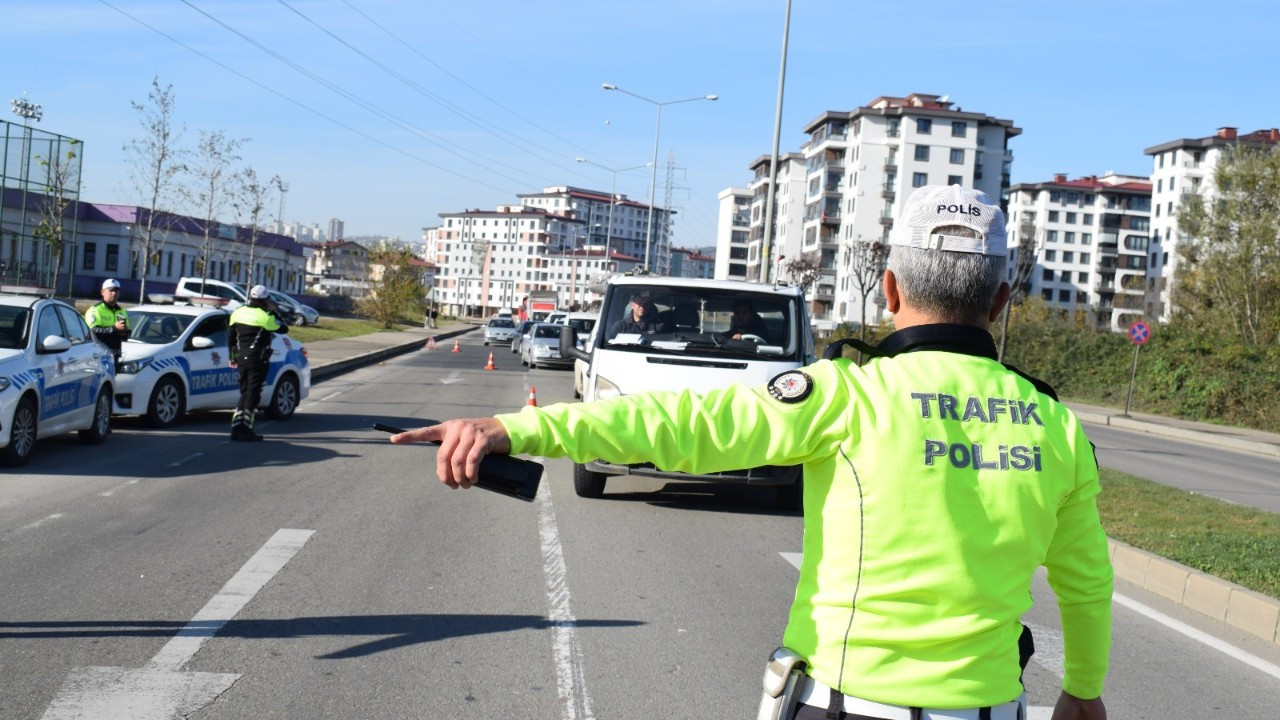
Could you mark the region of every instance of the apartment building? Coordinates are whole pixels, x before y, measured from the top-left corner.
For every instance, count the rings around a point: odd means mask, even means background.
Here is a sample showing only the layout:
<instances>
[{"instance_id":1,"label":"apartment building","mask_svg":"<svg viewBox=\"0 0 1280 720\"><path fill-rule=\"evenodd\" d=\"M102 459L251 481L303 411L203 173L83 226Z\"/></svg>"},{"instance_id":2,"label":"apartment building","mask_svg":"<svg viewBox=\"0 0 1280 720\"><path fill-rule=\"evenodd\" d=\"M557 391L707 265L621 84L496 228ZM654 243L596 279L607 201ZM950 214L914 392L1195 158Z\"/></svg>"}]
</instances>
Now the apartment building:
<instances>
[{"instance_id":1,"label":"apartment building","mask_svg":"<svg viewBox=\"0 0 1280 720\"><path fill-rule=\"evenodd\" d=\"M455 213L441 213L442 225L432 229L435 253L429 259L436 264L436 296L446 313L470 316L487 316L501 307L516 307L531 291L557 291L562 305L584 307L600 300L599 285L610 273L628 271L642 264L641 258L624 254L605 244L589 242L587 213L578 214L586 205L572 206L573 196L584 191L571 191L563 196L553 193L522 198L526 204L498 206L495 210L474 209Z\"/></svg>"},{"instance_id":2,"label":"apartment building","mask_svg":"<svg viewBox=\"0 0 1280 720\"><path fill-rule=\"evenodd\" d=\"M769 249L765 251L765 219L770 188L771 155L757 157L748 167L754 174L748 188L751 196L746 268L746 280L770 283L776 276L778 270L776 266L780 259L798 256L804 210L805 161L801 153L787 153L779 156L777 167L777 188L774 194L773 227Z\"/></svg>"},{"instance_id":3,"label":"apartment building","mask_svg":"<svg viewBox=\"0 0 1280 720\"><path fill-rule=\"evenodd\" d=\"M814 317L822 318L821 306L829 302L829 318L841 322L860 322L864 315L860 296L848 268L851 242L887 241L901 202L916 188L926 185L962 185L979 189L991 197L1006 200L1013 157L1007 143L1022 132L1012 121L961 109L944 96L915 93L902 97L883 96L850 111L825 111L804 126L809 139L802 151L806 169L802 242L798 252L818 260L826 272L813 292ZM878 292L867 301L878 303L865 314L871 323L884 318L883 301Z\"/></svg>"},{"instance_id":4,"label":"apartment building","mask_svg":"<svg viewBox=\"0 0 1280 720\"><path fill-rule=\"evenodd\" d=\"M716 259L713 255L706 255L697 249L681 248L673 248L671 252L671 277L677 277L707 279L713 279Z\"/></svg>"},{"instance_id":5,"label":"apartment building","mask_svg":"<svg viewBox=\"0 0 1280 720\"><path fill-rule=\"evenodd\" d=\"M566 186L546 187L541 192L517 195L523 206L558 214L572 214L581 221L584 237L580 244L607 245L618 254L640 258L643 266L647 246L650 254L650 267L653 274L670 275L670 256L674 210L655 207L653 213L655 232L651 238L648 233L650 205L631 200L622 194L612 196L608 193Z\"/></svg>"},{"instance_id":6,"label":"apartment building","mask_svg":"<svg viewBox=\"0 0 1280 720\"><path fill-rule=\"evenodd\" d=\"M1151 283L1155 291L1150 314L1166 322L1172 310L1170 293L1175 280L1179 262L1178 243L1186 240L1186 233L1178 227L1177 210L1186 196L1196 194L1208 200L1215 196L1214 173L1224 149L1237 144L1263 148L1280 144L1280 129L1273 128L1240 135L1235 127L1222 127L1212 136L1190 139L1184 138L1145 148L1144 153L1153 157L1153 170L1150 180L1153 186L1153 205L1150 260Z\"/></svg>"},{"instance_id":7,"label":"apartment building","mask_svg":"<svg viewBox=\"0 0 1280 720\"><path fill-rule=\"evenodd\" d=\"M309 290L323 295L339 295L360 299L369 292L369 250L363 245L351 241L335 240L311 246L311 252L306 261L307 285Z\"/></svg>"},{"instance_id":8,"label":"apartment building","mask_svg":"<svg viewBox=\"0 0 1280 720\"><path fill-rule=\"evenodd\" d=\"M730 187L718 193L718 209L714 273L714 279L746 280L748 251L751 217L752 194L748 189Z\"/></svg>"},{"instance_id":9,"label":"apartment building","mask_svg":"<svg viewBox=\"0 0 1280 720\"><path fill-rule=\"evenodd\" d=\"M1007 270L1009 281L1014 283L1021 253L1034 252L1034 263L1026 283L1029 296L1040 296L1052 308L1090 312L1095 325L1119 332L1147 314L1149 305L1147 288L1152 186L1146 177L1109 173L1070 180L1062 173L1049 182L1016 184L1009 189L1008 224L1010 259Z\"/></svg>"}]
</instances>

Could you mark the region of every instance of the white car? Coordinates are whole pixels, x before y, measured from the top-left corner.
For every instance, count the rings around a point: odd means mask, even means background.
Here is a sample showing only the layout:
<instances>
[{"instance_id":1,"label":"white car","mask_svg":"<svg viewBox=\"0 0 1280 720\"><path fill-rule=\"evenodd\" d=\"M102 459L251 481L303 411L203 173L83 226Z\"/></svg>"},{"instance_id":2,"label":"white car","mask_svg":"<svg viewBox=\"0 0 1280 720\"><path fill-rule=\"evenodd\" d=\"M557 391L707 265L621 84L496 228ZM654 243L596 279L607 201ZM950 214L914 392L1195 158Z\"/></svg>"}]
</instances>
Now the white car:
<instances>
[{"instance_id":1,"label":"white car","mask_svg":"<svg viewBox=\"0 0 1280 720\"><path fill-rule=\"evenodd\" d=\"M64 302L34 295L0 295L0 463L11 466L23 466L30 460L37 439L78 430L81 441L90 444L102 443L109 434L112 397L114 386L114 363L111 351L96 339L76 309Z\"/></svg>"},{"instance_id":2,"label":"white car","mask_svg":"<svg viewBox=\"0 0 1280 720\"><path fill-rule=\"evenodd\" d=\"M510 317L494 317L488 321L483 331L484 345L488 346L492 343L511 343L517 335L516 324Z\"/></svg>"},{"instance_id":3,"label":"white car","mask_svg":"<svg viewBox=\"0 0 1280 720\"><path fill-rule=\"evenodd\" d=\"M154 427L170 427L189 410L234 409L239 399L238 371L229 366L228 333L229 313L223 309L172 305L142 305L130 310L131 336L124 344L116 379L115 413L142 415ZM301 343L284 335L273 336L273 351L262 395L262 408L274 419L288 419L310 392L311 372L306 351Z\"/></svg>"}]
</instances>

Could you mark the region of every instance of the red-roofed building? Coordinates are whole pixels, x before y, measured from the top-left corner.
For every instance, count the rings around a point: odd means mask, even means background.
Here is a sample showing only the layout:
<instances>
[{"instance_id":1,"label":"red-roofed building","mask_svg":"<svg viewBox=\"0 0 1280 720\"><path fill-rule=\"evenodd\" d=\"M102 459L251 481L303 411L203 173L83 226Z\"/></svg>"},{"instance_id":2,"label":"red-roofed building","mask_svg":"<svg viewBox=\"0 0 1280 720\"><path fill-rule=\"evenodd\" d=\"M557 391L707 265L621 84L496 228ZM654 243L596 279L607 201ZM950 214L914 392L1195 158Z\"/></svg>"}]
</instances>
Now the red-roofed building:
<instances>
[{"instance_id":1,"label":"red-roofed building","mask_svg":"<svg viewBox=\"0 0 1280 720\"><path fill-rule=\"evenodd\" d=\"M1154 185L1151 248L1152 277L1159 295L1150 314L1166 321L1171 313L1170 293L1179 261L1177 243L1186 237L1177 222L1177 210L1185 197L1194 194L1208 199L1216 196L1213 180L1216 167L1224 149L1238 144L1262 148L1273 147L1280 143L1280 129L1275 128L1260 130L1241 135L1235 127L1220 127L1214 135L1200 138L1184 138L1145 148L1144 153L1153 157L1153 172L1149 181Z\"/></svg>"},{"instance_id":2,"label":"red-roofed building","mask_svg":"<svg viewBox=\"0 0 1280 720\"><path fill-rule=\"evenodd\" d=\"M605 245L622 254L642 258L642 263L648 248L650 266L654 275L670 275L670 255L674 210L658 207L653 208L654 232L651 238L648 233L649 204L634 201L621 194L610 197L610 193L568 186L545 187L541 192L516 195L524 206L561 214L568 214L580 221L585 237L576 244Z\"/></svg>"},{"instance_id":3,"label":"red-roofed building","mask_svg":"<svg viewBox=\"0 0 1280 720\"><path fill-rule=\"evenodd\" d=\"M1089 312L1097 325L1119 332L1146 315L1148 303L1154 302L1154 283L1147 277L1152 187L1145 177L1109 173L1070 180L1061 173L1048 182L1014 184L1009 190L1008 227L1010 254L1006 278L1014 283L1021 253L1035 253L1035 262L1025 288L1031 296L1038 295L1053 308Z\"/></svg>"}]
</instances>

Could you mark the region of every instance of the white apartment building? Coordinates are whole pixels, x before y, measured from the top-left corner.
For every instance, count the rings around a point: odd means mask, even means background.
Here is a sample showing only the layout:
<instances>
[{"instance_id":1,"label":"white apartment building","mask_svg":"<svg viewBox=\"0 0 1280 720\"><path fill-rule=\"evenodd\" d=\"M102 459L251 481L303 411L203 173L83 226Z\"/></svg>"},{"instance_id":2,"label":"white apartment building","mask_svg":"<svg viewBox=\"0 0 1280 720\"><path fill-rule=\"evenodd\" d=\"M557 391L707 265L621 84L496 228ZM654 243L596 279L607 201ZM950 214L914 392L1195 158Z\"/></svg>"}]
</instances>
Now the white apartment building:
<instances>
[{"instance_id":1,"label":"white apartment building","mask_svg":"<svg viewBox=\"0 0 1280 720\"><path fill-rule=\"evenodd\" d=\"M343 240L345 237L345 223L341 219L335 218L330 218L327 222L327 241L332 242Z\"/></svg>"},{"instance_id":2,"label":"white apartment building","mask_svg":"<svg viewBox=\"0 0 1280 720\"><path fill-rule=\"evenodd\" d=\"M748 167L754 174L748 188L751 193L750 218L746 280L769 283L776 275L778 267L767 267L771 262L776 265L781 259L798 257L804 212L805 161L801 153L787 153L779 156L777 167L777 190L774 197L773 223L774 227L768 251L764 247L764 231L770 181L771 155L757 157Z\"/></svg>"},{"instance_id":3,"label":"white apartment building","mask_svg":"<svg viewBox=\"0 0 1280 720\"><path fill-rule=\"evenodd\" d=\"M436 264L436 297L448 314L487 317L500 307L517 307L531 291L558 291L563 307L585 307L600 300L599 285L608 274L632 269L642 262L606 246L587 242L587 220L566 204L545 208L532 204L498 206L495 210L471 210L455 213L441 213L442 225L434 229L435 254L427 259ZM556 200L554 196L537 195L534 200Z\"/></svg>"},{"instance_id":4,"label":"white apartment building","mask_svg":"<svg viewBox=\"0 0 1280 720\"><path fill-rule=\"evenodd\" d=\"M746 280L748 251L751 217L752 194L748 189L730 187L718 193L718 210L715 254L714 279Z\"/></svg>"},{"instance_id":5,"label":"white apartment building","mask_svg":"<svg viewBox=\"0 0 1280 720\"><path fill-rule=\"evenodd\" d=\"M1172 312L1170 295L1180 260L1177 244L1186 240L1186 233L1178 227L1177 210L1186 196L1197 193L1209 201L1215 196L1214 173L1224 148L1238 144L1260 147L1273 146L1280 142L1280 129L1273 128L1240 135L1235 127L1220 127L1213 136L1193 139L1183 138L1147 148L1143 152L1153 157L1153 170L1150 181L1153 186L1153 206L1150 263L1151 284L1158 294L1148 311L1151 316L1167 322Z\"/></svg>"},{"instance_id":6,"label":"white apartment building","mask_svg":"<svg viewBox=\"0 0 1280 720\"><path fill-rule=\"evenodd\" d=\"M658 275L670 275L670 260L671 240L674 211L657 207L653 208L654 232L652 238L648 235L649 205L631 200L621 193L617 195L567 186L544 187L543 192L517 195L523 206L558 214L572 213L579 221L584 237L578 244L607 245L617 254L639 258L644 265L646 246L649 246L651 273Z\"/></svg>"},{"instance_id":7,"label":"white apartment building","mask_svg":"<svg viewBox=\"0 0 1280 720\"><path fill-rule=\"evenodd\" d=\"M886 240L902 203L917 186L958 184L983 191L992 198L1006 200L1012 157L1007 142L1022 132L1011 121L957 108L945 97L917 93L902 97L880 96L866 106L849 111L827 111L804 126L809 139L802 151L806 164L805 208L800 253L818 258L833 274L830 302L832 319L841 322L862 322L861 297L847 270L850 242ZM883 300L878 291L867 300L878 304L866 313L869 323L883 319ZM820 317L819 305L825 301L822 279L814 293L815 317Z\"/></svg>"},{"instance_id":8,"label":"white apartment building","mask_svg":"<svg viewBox=\"0 0 1280 720\"><path fill-rule=\"evenodd\" d=\"M1010 187L1008 210L1009 257L1008 280L1014 281L1020 245L1027 241L1036 261L1027 283L1029 296L1040 295L1053 309L1090 311L1097 326L1120 332L1148 313L1147 283L1152 187L1145 176L1108 174L1069 180L1061 173L1048 182L1019 184Z\"/></svg>"}]
</instances>

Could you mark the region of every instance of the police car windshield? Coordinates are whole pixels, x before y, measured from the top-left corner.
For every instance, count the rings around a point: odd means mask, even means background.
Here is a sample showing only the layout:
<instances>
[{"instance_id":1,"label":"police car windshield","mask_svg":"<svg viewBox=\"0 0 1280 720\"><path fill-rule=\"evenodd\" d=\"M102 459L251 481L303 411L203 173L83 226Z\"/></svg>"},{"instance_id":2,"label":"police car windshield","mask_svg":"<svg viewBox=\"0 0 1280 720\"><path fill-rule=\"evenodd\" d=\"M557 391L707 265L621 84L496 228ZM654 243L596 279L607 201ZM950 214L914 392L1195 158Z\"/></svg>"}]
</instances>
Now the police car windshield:
<instances>
[{"instance_id":1,"label":"police car windshield","mask_svg":"<svg viewBox=\"0 0 1280 720\"><path fill-rule=\"evenodd\" d=\"M658 350L669 354L767 356L771 359L798 360L803 352L802 339L797 329L798 310L792 297L762 293L746 293L729 289L645 285L616 288L601 316L605 331L602 345L615 349L645 351Z\"/></svg>"},{"instance_id":2,"label":"police car windshield","mask_svg":"<svg viewBox=\"0 0 1280 720\"><path fill-rule=\"evenodd\" d=\"M195 318L186 315L140 311L132 311L130 315L131 332L128 341L149 344L166 344L176 341L183 333Z\"/></svg>"},{"instance_id":3,"label":"police car windshield","mask_svg":"<svg viewBox=\"0 0 1280 720\"><path fill-rule=\"evenodd\" d=\"M28 308L8 306L0 306L0 349L20 349L25 348L27 341L27 327L30 314Z\"/></svg>"}]
</instances>

